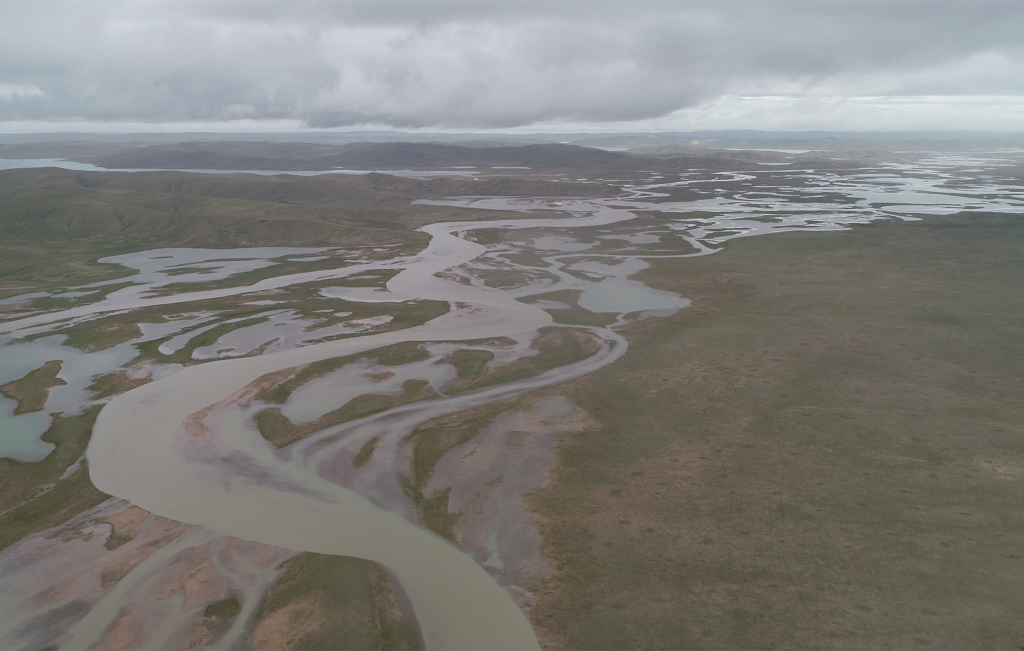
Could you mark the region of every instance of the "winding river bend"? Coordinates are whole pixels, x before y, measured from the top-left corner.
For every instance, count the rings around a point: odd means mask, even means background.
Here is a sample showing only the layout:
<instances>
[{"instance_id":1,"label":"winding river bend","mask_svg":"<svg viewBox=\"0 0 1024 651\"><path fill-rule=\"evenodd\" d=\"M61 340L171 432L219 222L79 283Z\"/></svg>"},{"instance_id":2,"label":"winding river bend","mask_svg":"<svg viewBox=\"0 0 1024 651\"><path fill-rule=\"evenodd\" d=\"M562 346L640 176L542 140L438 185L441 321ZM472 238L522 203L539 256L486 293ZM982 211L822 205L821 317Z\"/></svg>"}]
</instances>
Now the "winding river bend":
<instances>
[{"instance_id":1,"label":"winding river bend","mask_svg":"<svg viewBox=\"0 0 1024 651\"><path fill-rule=\"evenodd\" d=\"M264 374L324 359L356 353L399 342L465 340L508 336L535 330L551 323L551 316L541 308L525 304L502 291L445 280L434 274L470 261L487 250L454 234L480 228L518 228L599 226L631 218L631 212L593 204L591 216L552 220L527 219L492 222L453 222L424 227L433 238L426 250L388 283L388 290L403 297L456 302L472 306L411 329L314 345L280 353L193 366L115 398L100 412L88 450L90 477L100 490L127 500L156 514L230 536L298 550L359 557L381 563L395 574L409 596L428 648L475 649L522 649L539 647L533 630L515 602L472 558L397 514L381 509L356 493L309 473L277 472L233 464L228 453L215 464L198 461L192 435L182 425L191 415L229 397Z\"/></svg>"},{"instance_id":2,"label":"winding river bend","mask_svg":"<svg viewBox=\"0 0 1024 651\"><path fill-rule=\"evenodd\" d=\"M318 474L316 465L336 451L337 430L320 432L279 453L256 433L224 418L208 431L196 430L197 416L212 406L232 402L250 383L268 373L403 342L439 342L523 336L553 323L547 310L568 308L551 299L531 305L517 300L562 289L580 289L579 308L623 317L623 313L659 309L646 288L627 276L643 267L642 258L706 255L730 238L800 229L835 230L874 219L975 210L1018 210L1024 200L1017 191L985 192L946 187L942 175L919 178L890 174L882 191L877 175L819 178L842 198L808 203L803 195L822 193L817 187L778 188L775 197L733 195L681 202L646 202L667 186L717 184L717 180L680 180L632 189L630 196L604 200L466 199L443 203L504 210L559 209L576 216L559 219L524 219L434 224L423 229L432 237L428 248L417 256L355 265L333 270L279 276L248 286L154 297L131 287L88 306L0 321L0 333L42 332L61 320L164 304L182 304L220 296L245 294L375 270L402 270L388 283L389 297L445 301L453 306L449 313L419 327L190 366L113 399L99 415L88 450L90 476L98 488L166 518L203 527L210 532L289 549L359 557L379 562L393 573L408 594L428 648L537 648L536 636L513 598L476 559L413 523L408 514L360 484L347 488ZM511 397L534 388L550 386L590 372L622 356L628 344L611 328L588 328L603 344L590 358L523 380L474 392L414 403L346 424L347 443L389 431L396 438L433 416ZM468 240L462 234L479 229L531 229L532 249L543 251L544 267L522 268L548 278L512 289L497 289L482 282L458 282L457 267L500 263L497 251ZM693 245L694 252L589 253L562 230L592 226L590 240L616 239L641 246L677 238ZM75 626L58 642L62 648L88 648L109 619L104 612L86 626ZM610 235L599 227L635 218L634 210L662 212L657 225L616 227L631 233ZM679 308L686 302L672 294L665 306ZM387 452L384 438L368 470Z\"/></svg>"}]
</instances>

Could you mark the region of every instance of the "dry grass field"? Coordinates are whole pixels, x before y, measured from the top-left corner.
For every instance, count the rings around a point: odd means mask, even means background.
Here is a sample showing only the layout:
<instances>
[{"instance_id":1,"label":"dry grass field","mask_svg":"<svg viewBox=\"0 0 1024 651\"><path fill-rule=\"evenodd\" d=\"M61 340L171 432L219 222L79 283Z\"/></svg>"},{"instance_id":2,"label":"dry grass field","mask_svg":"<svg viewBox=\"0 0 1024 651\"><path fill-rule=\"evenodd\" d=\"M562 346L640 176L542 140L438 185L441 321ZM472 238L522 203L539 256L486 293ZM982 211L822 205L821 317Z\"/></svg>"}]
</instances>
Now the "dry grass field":
<instances>
[{"instance_id":1,"label":"dry grass field","mask_svg":"<svg viewBox=\"0 0 1024 651\"><path fill-rule=\"evenodd\" d=\"M643 320L624 331L632 347L618 363L551 391L567 394L600 424L565 443L555 479L532 499L556 574L542 586L531 618L548 649L701 648L974 648L1022 648L1024 638L1024 291L1024 223L1016 216L933 217L915 223L880 223L840 233L793 233L732 241L725 251L705 258L660 261L639 276L648 285L681 293L694 303L672 318Z\"/></svg>"}]
</instances>

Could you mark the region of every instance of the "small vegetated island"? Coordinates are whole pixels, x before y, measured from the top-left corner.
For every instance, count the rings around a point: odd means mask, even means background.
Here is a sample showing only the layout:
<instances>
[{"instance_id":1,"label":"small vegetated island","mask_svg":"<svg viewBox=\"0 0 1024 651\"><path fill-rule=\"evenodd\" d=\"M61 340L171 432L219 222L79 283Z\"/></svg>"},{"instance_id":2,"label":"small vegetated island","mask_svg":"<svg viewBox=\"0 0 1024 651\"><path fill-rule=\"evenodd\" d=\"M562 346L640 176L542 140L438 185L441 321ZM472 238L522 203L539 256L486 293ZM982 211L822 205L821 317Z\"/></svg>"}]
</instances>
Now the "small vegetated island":
<instances>
[{"instance_id":1,"label":"small vegetated island","mask_svg":"<svg viewBox=\"0 0 1024 651\"><path fill-rule=\"evenodd\" d=\"M1024 421L1024 167L1020 153L978 145L967 154L926 147L848 147L809 139L802 147L658 146L616 151L566 144L363 143L345 146L207 142L73 147L74 157L97 171L7 163L0 179L0 644L4 648L190 648L319 649L520 648L1016 647L1022 644Z\"/></svg>"}]
</instances>

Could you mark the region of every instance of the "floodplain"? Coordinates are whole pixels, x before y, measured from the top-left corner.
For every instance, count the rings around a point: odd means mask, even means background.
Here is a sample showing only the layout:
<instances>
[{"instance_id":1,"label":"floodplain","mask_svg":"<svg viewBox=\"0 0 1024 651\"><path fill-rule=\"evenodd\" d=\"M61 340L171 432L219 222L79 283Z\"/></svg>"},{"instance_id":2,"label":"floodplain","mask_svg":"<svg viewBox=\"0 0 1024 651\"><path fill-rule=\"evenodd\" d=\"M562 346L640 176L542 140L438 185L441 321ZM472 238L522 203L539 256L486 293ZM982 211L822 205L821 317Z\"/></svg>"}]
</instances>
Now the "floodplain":
<instances>
[{"instance_id":1,"label":"floodplain","mask_svg":"<svg viewBox=\"0 0 1024 651\"><path fill-rule=\"evenodd\" d=\"M1022 454L1020 336L1024 190L1015 153L971 156L933 154L827 165L749 163L729 169L606 173L516 171L511 181L495 171L445 183L382 175L297 177L146 172L71 172L49 169L0 171L0 206L20 263L0 266L0 404L1 641L6 647L201 648L687 648L1020 646L1019 617ZM86 215L75 238L55 235L71 215ZM53 252L67 252L48 273L34 272ZM39 197L52 203L40 219Z\"/></svg>"}]
</instances>

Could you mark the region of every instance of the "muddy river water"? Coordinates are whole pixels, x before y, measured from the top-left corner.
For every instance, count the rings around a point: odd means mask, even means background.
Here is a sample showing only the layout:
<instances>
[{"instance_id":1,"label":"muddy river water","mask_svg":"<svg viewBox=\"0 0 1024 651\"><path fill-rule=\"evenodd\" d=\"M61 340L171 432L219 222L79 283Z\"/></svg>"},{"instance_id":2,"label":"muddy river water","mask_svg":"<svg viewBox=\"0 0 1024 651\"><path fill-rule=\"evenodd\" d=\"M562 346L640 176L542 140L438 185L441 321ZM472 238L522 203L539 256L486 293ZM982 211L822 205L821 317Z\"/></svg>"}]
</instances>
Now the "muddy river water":
<instances>
[{"instance_id":1,"label":"muddy river water","mask_svg":"<svg viewBox=\"0 0 1024 651\"><path fill-rule=\"evenodd\" d=\"M401 342L481 339L514 335L549 325L552 317L542 309L515 300L505 292L444 280L434 274L468 262L486 251L486 247L453 235L480 227L478 222L436 224L424 228L433 237L428 248L387 284L388 291L404 297L458 302L472 306L411 329L298 348L292 351L194 366L115 398L100 412L88 450L90 474L96 487L164 517L204 527L218 533L293 549L365 558L381 563L395 574L409 596L428 648L536 648L537 642L530 625L512 598L474 560L442 539L399 516L379 508L356 493L309 473L281 472L269 464L258 472L249 465L198 463L182 424L189 416L227 398L261 376L274 371ZM626 210L597 209L592 216L557 220L488 221L487 228L566 227L599 226L630 218ZM275 481L262 481L268 470Z\"/></svg>"}]
</instances>

